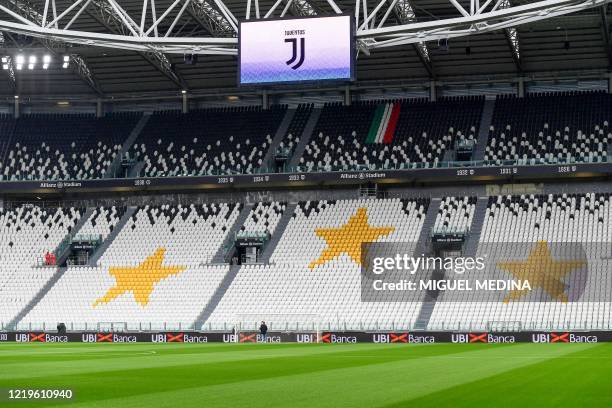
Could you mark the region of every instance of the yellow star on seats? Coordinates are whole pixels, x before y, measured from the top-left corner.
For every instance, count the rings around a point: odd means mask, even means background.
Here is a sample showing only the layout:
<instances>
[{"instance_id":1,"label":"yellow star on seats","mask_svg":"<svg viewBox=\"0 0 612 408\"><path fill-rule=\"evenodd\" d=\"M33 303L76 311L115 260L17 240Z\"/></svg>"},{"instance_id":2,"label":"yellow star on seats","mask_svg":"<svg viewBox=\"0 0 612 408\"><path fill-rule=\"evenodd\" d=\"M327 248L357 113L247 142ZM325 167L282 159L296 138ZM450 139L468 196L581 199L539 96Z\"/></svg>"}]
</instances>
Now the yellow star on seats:
<instances>
[{"instance_id":1,"label":"yellow star on seats","mask_svg":"<svg viewBox=\"0 0 612 408\"><path fill-rule=\"evenodd\" d=\"M365 242L375 242L380 236L385 236L394 231L395 227L372 227L368 222L368 217L366 208L359 208L356 214L349 219L348 223L341 227L337 228L320 228L315 230L316 235L325 240L327 244L327 248L323 251L317 260L310 263L309 268L313 269L317 266L325 263L343 253L348 254L354 262L361 265L361 245Z\"/></svg>"},{"instance_id":2,"label":"yellow star on seats","mask_svg":"<svg viewBox=\"0 0 612 408\"><path fill-rule=\"evenodd\" d=\"M519 261L501 262L497 263L497 267L509 271L518 280L525 280L529 282L532 291L536 288L541 288L549 294L552 298L562 302L568 302L568 296L565 290L565 285L562 279L576 269L586 265L586 260L555 261L546 242L541 240L531 251L527 259L523 261ZM512 290L504 300L505 303L519 299L531 291L523 290Z\"/></svg>"},{"instance_id":3,"label":"yellow star on seats","mask_svg":"<svg viewBox=\"0 0 612 408\"><path fill-rule=\"evenodd\" d=\"M180 266L162 266L166 249L159 247L156 252L139 265L135 267L109 267L109 273L116 278L115 286L111 287L104 296L96 300L92 307L95 307L102 303L108 303L116 298L126 292L132 292L135 300L143 307L148 304L150 296L154 289L155 284L169 276L179 274L187 268Z\"/></svg>"}]
</instances>

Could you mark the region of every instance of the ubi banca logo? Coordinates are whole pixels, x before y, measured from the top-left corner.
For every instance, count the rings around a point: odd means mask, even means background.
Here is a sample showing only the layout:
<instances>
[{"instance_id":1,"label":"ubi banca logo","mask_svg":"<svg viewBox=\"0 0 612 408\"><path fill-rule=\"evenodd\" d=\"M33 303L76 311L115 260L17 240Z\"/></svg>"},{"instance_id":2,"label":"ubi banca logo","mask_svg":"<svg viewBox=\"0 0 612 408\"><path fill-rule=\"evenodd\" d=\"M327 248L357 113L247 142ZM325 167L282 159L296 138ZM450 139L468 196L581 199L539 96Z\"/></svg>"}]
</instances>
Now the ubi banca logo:
<instances>
[{"instance_id":1,"label":"ubi banca logo","mask_svg":"<svg viewBox=\"0 0 612 408\"><path fill-rule=\"evenodd\" d=\"M56 335L48 334L43 332L41 333L16 333L15 338L16 342L32 342L55 343L63 343L68 342L68 337L64 335Z\"/></svg>"},{"instance_id":2,"label":"ubi banca logo","mask_svg":"<svg viewBox=\"0 0 612 408\"><path fill-rule=\"evenodd\" d=\"M532 334L532 342L535 343L597 343L599 338L595 335L586 334L578 334L566 332L558 333L553 332L551 333L536 333Z\"/></svg>"}]
</instances>

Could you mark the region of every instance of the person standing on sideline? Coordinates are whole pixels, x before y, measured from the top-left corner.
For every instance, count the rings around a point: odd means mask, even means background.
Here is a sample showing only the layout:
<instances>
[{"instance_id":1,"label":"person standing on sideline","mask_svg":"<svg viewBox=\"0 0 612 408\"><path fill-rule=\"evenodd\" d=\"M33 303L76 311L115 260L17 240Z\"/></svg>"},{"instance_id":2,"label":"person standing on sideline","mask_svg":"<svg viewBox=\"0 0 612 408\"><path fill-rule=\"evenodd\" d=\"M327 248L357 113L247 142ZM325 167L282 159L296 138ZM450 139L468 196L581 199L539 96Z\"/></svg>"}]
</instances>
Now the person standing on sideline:
<instances>
[{"instance_id":1,"label":"person standing on sideline","mask_svg":"<svg viewBox=\"0 0 612 408\"><path fill-rule=\"evenodd\" d=\"M268 328L265 322L266 321L262 321L260 326L259 328L261 336L262 342L266 342Z\"/></svg>"}]
</instances>

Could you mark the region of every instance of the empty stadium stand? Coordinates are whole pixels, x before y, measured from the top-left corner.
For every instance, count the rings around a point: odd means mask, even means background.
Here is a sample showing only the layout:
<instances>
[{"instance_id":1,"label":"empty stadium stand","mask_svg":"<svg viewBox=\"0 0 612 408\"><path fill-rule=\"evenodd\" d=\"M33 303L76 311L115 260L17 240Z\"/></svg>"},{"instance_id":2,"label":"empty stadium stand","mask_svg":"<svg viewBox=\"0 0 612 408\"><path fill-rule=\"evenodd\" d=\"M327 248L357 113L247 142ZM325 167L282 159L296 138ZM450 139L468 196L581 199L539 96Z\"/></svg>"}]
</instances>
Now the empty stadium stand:
<instances>
[{"instance_id":1,"label":"empty stadium stand","mask_svg":"<svg viewBox=\"0 0 612 408\"><path fill-rule=\"evenodd\" d=\"M493 119L483 159L499 165L505 161L517 161L522 164L552 163L593 162L607 161L608 145L612 139L612 135L609 124L612 119L612 98L609 94L597 92L571 95L564 94L556 95L533 95L526 98L500 98L496 101Z\"/></svg>"},{"instance_id":2,"label":"empty stadium stand","mask_svg":"<svg viewBox=\"0 0 612 408\"><path fill-rule=\"evenodd\" d=\"M109 236L127 209L124 207L117 207L113 206L109 208L101 207L94 209L93 213L87 220L84 226L80 230L80 234L86 235L99 236L104 240Z\"/></svg>"},{"instance_id":3,"label":"empty stadium stand","mask_svg":"<svg viewBox=\"0 0 612 408\"><path fill-rule=\"evenodd\" d=\"M223 329L229 323L235 322L238 315L246 311L264 316L271 314L315 314L319 316L323 327L338 327L359 330L389 329L409 326L414 319L419 304L415 302L386 302L364 303L360 301L360 265L345 252L336 253L333 249L335 244L360 251L362 237L369 236L377 242L402 242L412 246L418 238L429 200L371 199L360 200L312 201L299 203L288 226L271 259L271 265L244 265L204 326L207 329ZM296 322L276 322L272 319L269 324L284 329L296 329ZM323 239L326 229L335 229L340 232L335 236L338 242ZM373 236L367 233L380 228ZM283 323L294 325L283 328Z\"/></svg>"},{"instance_id":4,"label":"empty stadium stand","mask_svg":"<svg viewBox=\"0 0 612 408\"><path fill-rule=\"evenodd\" d=\"M132 171L126 174L151 177L251 173L274 169L274 158L282 158L285 171L297 166L302 171L315 171L436 167L440 162L455 160L458 145L467 144L473 152L471 159L484 160L487 165L589 162L608 162L608 147L612 134L609 125L611 119L610 94L592 92L575 94L531 95L526 98L504 97L486 101L481 97L443 98L435 103L420 99L383 101L360 101L348 106L330 102L321 109L309 104L300 105L286 118L287 106L275 105L268 110L256 107L212 108L192 111L186 114L176 111L162 111L145 117L138 113L110 113L100 119L88 114L29 114L16 119L0 115L0 180L55 180L107 178L122 174L119 157L134 161ZM481 120L488 129L481 129Z\"/></svg>"},{"instance_id":5,"label":"empty stadium stand","mask_svg":"<svg viewBox=\"0 0 612 408\"><path fill-rule=\"evenodd\" d=\"M327 104L322 111L317 127L300 161L300 166L309 171L323 170L367 168L371 169L384 168L409 168L415 165L434 166L443 159L446 152L454 149L456 141L476 140L484 99L480 98L445 99L435 103L417 100L381 103L372 101L356 103L347 107L340 104Z\"/></svg>"},{"instance_id":6,"label":"empty stadium stand","mask_svg":"<svg viewBox=\"0 0 612 408\"><path fill-rule=\"evenodd\" d=\"M404 198L303 201L294 206L278 201L265 202L249 207L244 221L237 218L244 208L241 204L154 205L138 207L118 232L113 230L127 210L123 207L101 207L90 212L79 233L115 237L94 266L69 266L58 275L58 267L41 265L44 252L56 248L85 214L84 208L46 209L33 206L2 210L0 298L3 306L0 321L5 324L19 314L49 281L51 285L19 322L17 328L33 330L54 327L60 320L74 330L97 330L108 323L125 330L182 330L192 327L207 330L233 330L239 315L247 312L264 316L317 315L321 329L364 330L410 330L414 329L487 331L500 324L506 328L531 330L604 329L610 328L610 296L609 259L602 257L612 239L610 193L490 196L475 255L525 259L536 245L570 245L582 243L589 265L588 273L572 275L565 282L568 287L580 286L581 302L552 301L544 290L536 293L536 298L513 302L503 302L504 293L481 298L469 292L447 292L436 298L415 298L399 293L394 298L375 302L361 302L360 244L364 241L404 243L409 252L418 252L417 244L427 223L432 232L464 231L469 234L481 201L474 196L447 196L431 207L429 199ZM266 263L237 266L210 263L232 229L274 235L287 207L294 209ZM276 329L308 329L286 317L269 323ZM485 271L498 278L508 278L510 274L492 265Z\"/></svg>"},{"instance_id":7,"label":"empty stadium stand","mask_svg":"<svg viewBox=\"0 0 612 408\"><path fill-rule=\"evenodd\" d=\"M35 206L21 206L13 209L0 208L0 323L7 324L36 294L57 271L57 267L53 265L43 265L44 254L54 251L79 220L85 210L74 208L43 208Z\"/></svg>"},{"instance_id":8,"label":"empty stadium stand","mask_svg":"<svg viewBox=\"0 0 612 408\"><path fill-rule=\"evenodd\" d=\"M285 106L274 106L267 110L256 107L221 108L192 111L187 114L179 112L159 112L151 116L131 150L130 154L135 160L145 163L140 175L153 177L172 176L187 176L211 174L253 173L262 166L264 157L270 146L274 135L286 111Z\"/></svg>"},{"instance_id":9,"label":"empty stadium stand","mask_svg":"<svg viewBox=\"0 0 612 408\"><path fill-rule=\"evenodd\" d=\"M281 141L277 149L277 155L282 155L289 158L293 155L301 139L309 118L313 110L313 104L302 104L297 107L293 118L286 134Z\"/></svg>"},{"instance_id":10,"label":"empty stadium stand","mask_svg":"<svg viewBox=\"0 0 612 408\"><path fill-rule=\"evenodd\" d=\"M145 189L142 195L113 191L87 192L83 199L58 191L45 199L33 195L21 196L0 191L0 327L12 326L25 330L49 329L64 321L70 330L101 330L109 325L115 330L234 330L243 313L265 317L273 330L309 329L289 316L316 316L319 329L372 331L421 330L479 331L502 330L612 330L611 226L612 189L607 181L562 184L548 181L544 184L502 186L394 184L344 185L336 191L327 183L286 191L272 183L250 192L237 186L213 192L172 191L167 197ZM593 92L500 97L495 100L479 97L441 98L437 103L424 100L360 101L348 106L338 104L288 106L212 108L188 112L114 113L98 119L88 114L29 114L17 119L0 114L0 182L8 184L18 180L78 180L113 177L125 152L136 164L128 174L149 177L248 174L264 171L279 154L285 171L297 163L301 171L316 171L434 167L453 158L460 143L474 148L471 160L482 158L487 165L591 162L607 163L611 139L612 97L605 93ZM399 291L388 298L364 301L362 291L362 243L387 243L389 256L399 247L415 256L445 254L490 258L483 275L504 280L515 276L507 261L527 261L533 253L549 261L579 252L573 273L554 278L557 292L544 285L525 298L508 292L490 293L427 291L418 297ZM99 240L89 259L79 265L64 262L66 256L47 263L46 254L66 254L72 240L81 237ZM239 257L241 244L258 238L256 258ZM435 281L452 277L451 270L436 268L425 273ZM456 241L446 246L445 237L454 234ZM466 279L477 279L476 271L465 274ZM402 275L393 271L389 279L403 279Z\"/></svg>"},{"instance_id":11,"label":"empty stadium stand","mask_svg":"<svg viewBox=\"0 0 612 408\"><path fill-rule=\"evenodd\" d=\"M575 273L562 278L567 293L575 293L581 299L550 299L551 294L543 290L537 292L529 299L513 302L502 301L505 294L490 293L485 297L468 292L445 293L442 301L438 300L428 327L431 330L491 330L494 324L514 324L510 329L560 330L601 329L610 328L610 313L612 305L609 301L611 284L609 271L610 261L602 256L608 252L612 232L609 227L611 219L610 206L610 194L591 194L579 194L504 196L490 197L485 220L479 243L478 255L499 259L528 259L529 253L543 243L559 257L569 256L576 257L576 244L584 251L589 270ZM496 271L496 264L487 266L486 276L502 279L511 276L507 271Z\"/></svg>"},{"instance_id":12,"label":"empty stadium stand","mask_svg":"<svg viewBox=\"0 0 612 408\"><path fill-rule=\"evenodd\" d=\"M433 229L435 231L451 231L455 230L465 232L469 231L474 213L476 201L476 197L445 197L442 200Z\"/></svg>"},{"instance_id":13,"label":"empty stadium stand","mask_svg":"<svg viewBox=\"0 0 612 408\"><path fill-rule=\"evenodd\" d=\"M131 329L184 329L190 327L229 269L226 265L213 266L208 264L241 209L239 204L213 204L197 205L183 205L144 206L138 209L99 260L96 267L70 267L49 293L20 323L21 327L53 327L58 321L62 321L77 329L97 329L100 322L116 323ZM115 214L112 209L101 209L95 220L101 217L115 221L118 217L99 214Z\"/></svg>"},{"instance_id":14,"label":"empty stadium stand","mask_svg":"<svg viewBox=\"0 0 612 408\"><path fill-rule=\"evenodd\" d=\"M14 119L4 117L0 118L3 143L0 145L0 180L73 180L103 178L121 148L122 144L138 121L141 115L134 113L113 113L98 119L92 114L33 114Z\"/></svg>"},{"instance_id":15,"label":"empty stadium stand","mask_svg":"<svg viewBox=\"0 0 612 408\"><path fill-rule=\"evenodd\" d=\"M244 234L259 233L271 235L275 232L276 227L279 221L282 216L287 204L279 202L260 202L254 207L246 220L239 230L237 234Z\"/></svg>"}]
</instances>

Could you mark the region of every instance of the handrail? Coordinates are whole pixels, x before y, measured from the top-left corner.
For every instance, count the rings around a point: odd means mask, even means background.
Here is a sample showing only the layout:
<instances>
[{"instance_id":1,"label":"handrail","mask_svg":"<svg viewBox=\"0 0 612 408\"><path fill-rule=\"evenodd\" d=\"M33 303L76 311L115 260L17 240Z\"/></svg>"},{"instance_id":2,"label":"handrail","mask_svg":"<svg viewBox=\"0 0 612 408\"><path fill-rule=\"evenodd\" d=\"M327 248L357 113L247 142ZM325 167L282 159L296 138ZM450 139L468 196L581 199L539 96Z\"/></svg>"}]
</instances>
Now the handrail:
<instances>
[{"instance_id":1,"label":"handrail","mask_svg":"<svg viewBox=\"0 0 612 408\"><path fill-rule=\"evenodd\" d=\"M332 165L314 167L302 166L289 167L280 171L270 168L257 168L247 172L236 169L231 169L203 172L197 172L193 171L186 174L182 173L168 172L162 175L144 176L137 177L152 179L170 177L228 176L241 175L275 174L312 173L355 171L417 170L422 169L467 168L474 167L497 167L520 166L553 165L564 165L610 163L612 159L612 155L602 157L582 160L575 158L550 160L542 158L538 159L492 160L450 161L416 162L397 163L397 165L381 166L361 164L338 166L330 166ZM74 179L53 177L42 179L33 177L33 174L19 177L12 176L8 179L0 179L0 181L34 181L67 182L81 181L93 179Z\"/></svg>"}]
</instances>

